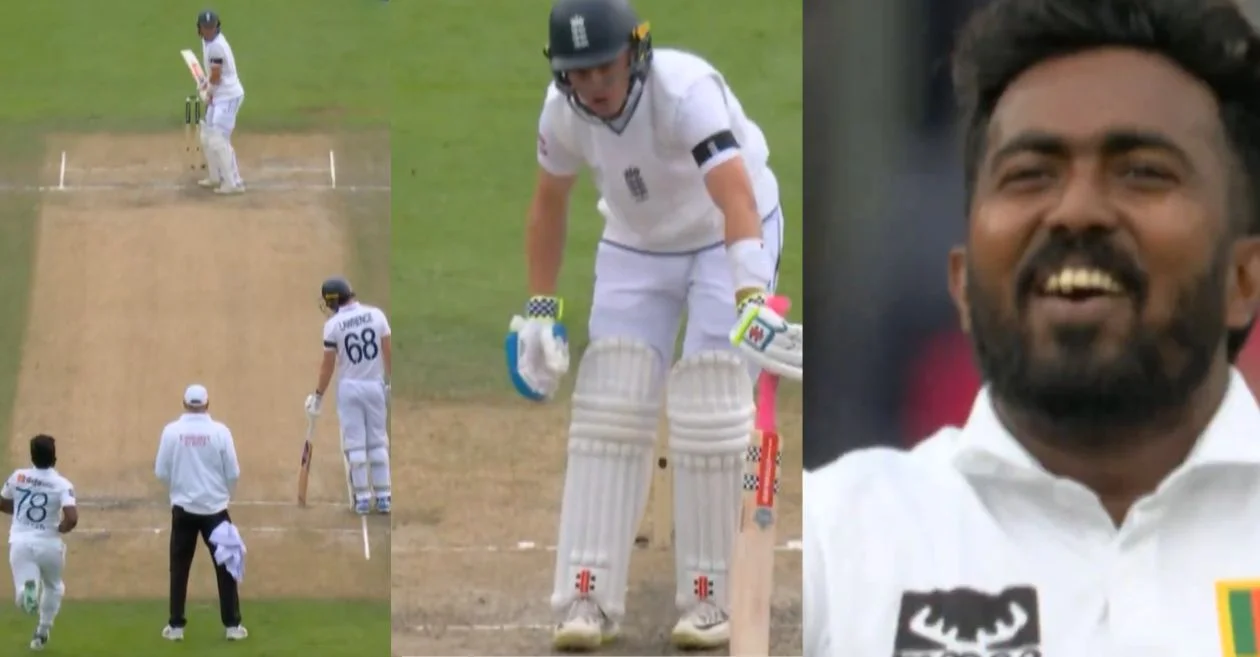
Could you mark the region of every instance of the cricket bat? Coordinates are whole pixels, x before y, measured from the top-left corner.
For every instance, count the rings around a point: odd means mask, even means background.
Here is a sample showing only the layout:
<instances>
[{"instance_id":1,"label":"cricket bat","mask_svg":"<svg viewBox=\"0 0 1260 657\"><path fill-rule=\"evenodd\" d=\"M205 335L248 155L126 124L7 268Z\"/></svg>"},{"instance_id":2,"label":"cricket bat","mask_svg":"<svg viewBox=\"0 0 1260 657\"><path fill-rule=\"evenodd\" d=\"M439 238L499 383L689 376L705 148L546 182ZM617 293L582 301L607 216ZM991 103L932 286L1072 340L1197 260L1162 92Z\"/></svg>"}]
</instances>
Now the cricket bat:
<instances>
[{"instance_id":1,"label":"cricket bat","mask_svg":"<svg viewBox=\"0 0 1260 657\"><path fill-rule=\"evenodd\" d=\"M776 499L778 488L781 448L776 419L778 376L763 370L758 379L755 427L745 456L742 501L730 572L730 592L731 618L730 655L737 657L764 657L769 655L771 598L773 581L777 517ZM779 296L768 299L768 306L781 315L786 315L791 305L787 298Z\"/></svg>"},{"instance_id":2,"label":"cricket bat","mask_svg":"<svg viewBox=\"0 0 1260 657\"><path fill-rule=\"evenodd\" d=\"M672 546L673 538L673 519L672 515L673 503L673 475L667 449L659 449L654 465L654 474L652 486L652 546L659 549L666 549Z\"/></svg>"},{"instance_id":3,"label":"cricket bat","mask_svg":"<svg viewBox=\"0 0 1260 657\"><path fill-rule=\"evenodd\" d=\"M191 50L183 49L180 53L199 89L205 84L208 79L200 62Z\"/></svg>"},{"instance_id":4,"label":"cricket bat","mask_svg":"<svg viewBox=\"0 0 1260 657\"><path fill-rule=\"evenodd\" d=\"M311 462L313 454L313 441L312 441L314 425L314 421L308 420L308 428L306 434L302 452L300 469L298 479L298 489L297 498L299 507L305 507L307 503L307 493Z\"/></svg>"}]
</instances>

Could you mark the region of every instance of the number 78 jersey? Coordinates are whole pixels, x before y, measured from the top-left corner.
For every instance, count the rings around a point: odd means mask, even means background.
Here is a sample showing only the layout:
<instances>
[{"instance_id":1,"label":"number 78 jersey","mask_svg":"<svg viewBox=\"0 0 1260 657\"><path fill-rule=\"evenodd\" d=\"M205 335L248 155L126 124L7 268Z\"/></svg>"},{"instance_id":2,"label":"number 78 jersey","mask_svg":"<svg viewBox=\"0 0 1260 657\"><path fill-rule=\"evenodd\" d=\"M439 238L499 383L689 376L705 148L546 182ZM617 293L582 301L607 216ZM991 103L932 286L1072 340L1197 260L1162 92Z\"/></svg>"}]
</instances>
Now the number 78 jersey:
<instances>
[{"instance_id":1,"label":"number 78 jersey","mask_svg":"<svg viewBox=\"0 0 1260 657\"><path fill-rule=\"evenodd\" d=\"M63 477L54 469L23 468L16 471L6 480L0 492L0 497L13 501L14 509L10 535L10 543L33 539L60 539L58 528L61 521L61 512L63 508L76 506L75 494L72 483Z\"/></svg>"},{"instance_id":2,"label":"number 78 jersey","mask_svg":"<svg viewBox=\"0 0 1260 657\"><path fill-rule=\"evenodd\" d=\"M383 381L385 377L381 340L391 335L389 323L383 311L372 306L355 302L343 306L324 324L324 350L337 352L337 369L341 372L341 380L358 380Z\"/></svg>"}]
</instances>

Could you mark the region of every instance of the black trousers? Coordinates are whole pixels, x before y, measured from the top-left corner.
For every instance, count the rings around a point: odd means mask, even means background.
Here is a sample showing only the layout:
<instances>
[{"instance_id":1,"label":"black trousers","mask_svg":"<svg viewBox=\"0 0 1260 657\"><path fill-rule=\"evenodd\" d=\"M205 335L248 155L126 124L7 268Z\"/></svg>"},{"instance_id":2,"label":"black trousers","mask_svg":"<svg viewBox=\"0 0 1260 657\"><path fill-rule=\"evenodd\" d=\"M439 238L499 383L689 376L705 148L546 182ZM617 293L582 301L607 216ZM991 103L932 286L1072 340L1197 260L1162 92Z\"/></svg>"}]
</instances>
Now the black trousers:
<instances>
[{"instance_id":1,"label":"black trousers","mask_svg":"<svg viewBox=\"0 0 1260 657\"><path fill-rule=\"evenodd\" d=\"M170 545L170 574L169 625L174 628L183 628L186 624L185 610L188 582L199 536L209 551L212 563L214 548L209 539L212 532L223 520L231 521L227 510L212 515L200 515L187 512L181 506L173 506ZM241 625L241 617L237 582L223 566L215 564L221 620L225 628Z\"/></svg>"}]
</instances>

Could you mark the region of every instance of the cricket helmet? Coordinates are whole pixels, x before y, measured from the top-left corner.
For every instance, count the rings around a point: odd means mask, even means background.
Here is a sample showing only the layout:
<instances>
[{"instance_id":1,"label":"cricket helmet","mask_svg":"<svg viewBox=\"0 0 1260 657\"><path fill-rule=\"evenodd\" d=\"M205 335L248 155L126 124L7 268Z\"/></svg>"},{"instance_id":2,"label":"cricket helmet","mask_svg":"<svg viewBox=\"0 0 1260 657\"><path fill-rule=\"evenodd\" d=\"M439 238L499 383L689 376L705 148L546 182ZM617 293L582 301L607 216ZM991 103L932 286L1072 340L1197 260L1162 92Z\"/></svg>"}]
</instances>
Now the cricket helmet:
<instances>
[{"instance_id":1,"label":"cricket helmet","mask_svg":"<svg viewBox=\"0 0 1260 657\"><path fill-rule=\"evenodd\" d=\"M554 0L549 19L549 41L543 52L550 64L557 88L573 102L577 99L568 77L569 71L601 66L612 62L626 50L630 50L631 85L646 78L650 70L652 51L649 23L641 22L637 14L626 0Z\"/></svg>"},{"instance_id":2,"label":"cricket helmet","mask_svg":"<svg viewBox=\"0 0 1260 657\"><path fill-rule=\"evenodd\" d=\"M205 9L198 14L197 23L198 34L201 35L201 29L208 26L215 28L216 36L221 28L221 23L218 13L210 9Z\"/></svg>"},{"instance_id":3,"label":"cricket helmet","mask_svg":"<svg viewBox=\"0 0 1260 657\"><path fill-rule=\"evenodd\" d=\"M324 281L321 286L322 307L334 312L354 298L355 294L350 284L344 277L333 277Z\"/></svg>"}]
</instances>

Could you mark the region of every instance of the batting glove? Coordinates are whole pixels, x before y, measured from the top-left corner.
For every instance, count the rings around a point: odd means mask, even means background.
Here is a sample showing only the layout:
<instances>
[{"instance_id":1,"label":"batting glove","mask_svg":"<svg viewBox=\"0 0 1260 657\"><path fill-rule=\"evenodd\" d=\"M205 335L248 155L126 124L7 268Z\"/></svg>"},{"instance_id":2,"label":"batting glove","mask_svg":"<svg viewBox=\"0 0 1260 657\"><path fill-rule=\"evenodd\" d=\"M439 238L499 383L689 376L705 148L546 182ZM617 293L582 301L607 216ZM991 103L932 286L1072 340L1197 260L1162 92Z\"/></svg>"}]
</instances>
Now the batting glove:
<instances>
[{"instance_id":1,"label":"batting glove","mask_svg":"<svg viewBox=\"0 0 1260 657\"><path fill-rule=\"evenodd\" d=\"M509 376L516 391L524 397L533 401L544 401L553 397L569 367L569 353L566 329L561 322L563 304L561 299L549 296L533 296L527 302L524 316L514 316L510 322L508 335L505 341L505 351Z\"/></svg>"},{"instance_id":2,"label":"batting glove","mask_svg":"<svg viewBox=\"0 0 1260 657\"><path fill-rule=\"evenodd\" d=\"M322 398L320 395L312 393L306 399L305 406L305 410L308 416L312 419L320 415Z\"/></svg>"},{"instance_id":3,"label":"batting glove","mask_svg":"<svg viewBox=\"0 0 1260 657\"><path fill-rule=\"evenodd\" d=\"M803 341L803 325L790 323L767 305L765 292L757 290L745 293L738 301L738 320L730 335L731 343L747 358L758 367L784 378L798 381L802 379Z\"/></svg>"}]
</instances>

